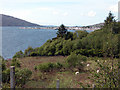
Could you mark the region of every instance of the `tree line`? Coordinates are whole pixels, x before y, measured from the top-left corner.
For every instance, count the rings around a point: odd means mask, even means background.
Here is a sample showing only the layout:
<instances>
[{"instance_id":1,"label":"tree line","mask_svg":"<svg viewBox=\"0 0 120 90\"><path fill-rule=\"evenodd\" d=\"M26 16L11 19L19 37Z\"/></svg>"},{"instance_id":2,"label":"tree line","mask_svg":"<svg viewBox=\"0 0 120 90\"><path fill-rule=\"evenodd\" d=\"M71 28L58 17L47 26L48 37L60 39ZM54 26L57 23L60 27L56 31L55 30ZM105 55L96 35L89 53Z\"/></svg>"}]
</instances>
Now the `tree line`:
<instances>
[{"instance_id":1,"label":"tree line","mask_svg":"<svg viewBox=\"0 0 120 90\"><path fill-rule=\"evenodd\" d=\"M24 52L20 51L16 53L13 57L18 57L35 56L54 56L61 55L65 56L69 55L73 52L79 54L87 56L92 56L92 57L96 56L101 57L110 57L112 54L114 58L115 57L119 58L120 56L120 22L117 22L114 18L113 14L110 12L108 16L104 22L104 26L99 30L95 30L94 32L88 33L85 31L68 32L64 25L62 24L58 29L57 33L57 37L53 38L52 40L48 40L43 46L39 47L33 49L32 47L28 47Z\"/></svg>"}]
</instances>

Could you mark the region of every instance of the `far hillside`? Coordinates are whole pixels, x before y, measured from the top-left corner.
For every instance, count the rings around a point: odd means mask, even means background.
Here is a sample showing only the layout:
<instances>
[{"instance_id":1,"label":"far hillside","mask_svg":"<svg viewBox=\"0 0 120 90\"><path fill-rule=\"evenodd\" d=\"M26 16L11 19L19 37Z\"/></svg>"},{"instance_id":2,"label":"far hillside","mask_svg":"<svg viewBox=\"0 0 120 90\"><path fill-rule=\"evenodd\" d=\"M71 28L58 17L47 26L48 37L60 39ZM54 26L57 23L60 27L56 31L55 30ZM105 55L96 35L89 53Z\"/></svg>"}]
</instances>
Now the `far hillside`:
<instances>
[{"instance_id":1,"label":"far hillside","mask_svg":"<svg viewBox=\"0 0 120 90\"><path fill-rule=\"evenodd\" d=\"M0 22L0 26L40 26L40 25L29 22L18 18L13 17L8 15L0 14L0 21L3 21L1 22Z\"/></svg>"}]
</instances>

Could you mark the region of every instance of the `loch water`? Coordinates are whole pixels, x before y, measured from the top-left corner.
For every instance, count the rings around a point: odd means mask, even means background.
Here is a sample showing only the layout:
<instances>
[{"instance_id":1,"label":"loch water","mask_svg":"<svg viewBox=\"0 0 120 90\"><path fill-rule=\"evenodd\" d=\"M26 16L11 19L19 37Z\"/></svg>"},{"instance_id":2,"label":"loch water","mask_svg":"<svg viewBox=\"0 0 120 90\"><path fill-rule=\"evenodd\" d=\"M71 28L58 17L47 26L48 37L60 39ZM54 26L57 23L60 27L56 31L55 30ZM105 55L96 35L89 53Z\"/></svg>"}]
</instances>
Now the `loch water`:
<instances>
[{"instance_id":1,"label":"loch water","mask_svg":"<svg viewBox=\"0 0 120 90\"><path fill-rule=\"evenodd\" d=\"M51 39L57 36L56 34L57 30L49 29L29 29L31 28L27 29L22 29L18 27L2 27L2 29L0 29L1 38L0 39L1 43L0 46L1 48L0 49L2 54L2 58L3 57L6 59L12 58L15 53L21 50L22 51L23 51L29 47L30 45L33 48L39 47L43 45L48 39ZM69 30L73 32L75 31L73 30ZM89 30L88 32L90 32Z\"/></svg>"}]
</instances>

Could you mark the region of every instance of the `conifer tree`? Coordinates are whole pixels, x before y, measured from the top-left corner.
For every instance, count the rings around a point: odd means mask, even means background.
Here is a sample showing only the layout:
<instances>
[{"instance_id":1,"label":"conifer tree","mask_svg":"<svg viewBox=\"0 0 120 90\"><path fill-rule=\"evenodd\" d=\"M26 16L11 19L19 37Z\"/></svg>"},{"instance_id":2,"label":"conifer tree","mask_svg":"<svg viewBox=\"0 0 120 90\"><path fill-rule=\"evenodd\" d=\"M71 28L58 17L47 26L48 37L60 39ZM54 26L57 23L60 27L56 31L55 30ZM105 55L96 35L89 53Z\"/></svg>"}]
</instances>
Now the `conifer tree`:
<instances>
[{"instance_id":1,"label":"conifer tree","mask_svg":"<svg viewBox=\"0 0 120 90\"><path fill-rule=\"evenodd\" d=\"M115 23L115 20L113 15L110 10L109 15L106 19L106 20L103 21L105 22L104 26L107 26L113 23L114 21Z\"/></svg>"},{"instance_id":2,"label":"conifer tree","mask_svg":"<svg viewBox=\"0 0 120 90\"><path fill-rule=\"evenodd\" d=\"M57 37L62 37L62 38L67 34L67 30L63 24L59 26L61 27L58 28L57 34Z\"/></svg>"}]
</instances>

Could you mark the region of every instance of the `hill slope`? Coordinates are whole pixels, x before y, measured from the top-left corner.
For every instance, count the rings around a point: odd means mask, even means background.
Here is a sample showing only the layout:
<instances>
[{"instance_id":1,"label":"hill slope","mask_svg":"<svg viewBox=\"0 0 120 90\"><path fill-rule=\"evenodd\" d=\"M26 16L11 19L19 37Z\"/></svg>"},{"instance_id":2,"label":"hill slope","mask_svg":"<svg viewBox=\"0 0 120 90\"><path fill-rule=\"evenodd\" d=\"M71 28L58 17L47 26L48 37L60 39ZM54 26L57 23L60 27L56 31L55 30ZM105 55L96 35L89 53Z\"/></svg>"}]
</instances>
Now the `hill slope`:
<instances>
[{"instance_id":1,"label":"hill slope","mask_svg":"<svg viewBox=\"0 0 120 90\"><path fill-rule=\"evenodd\" d=\"M40 25L29 22L24 20L20 19L10 16L2 14L0 14L0 26L40 26ZM1 23L1 21L2 21L2 22Z\"/></svg>"}]
</instances>

